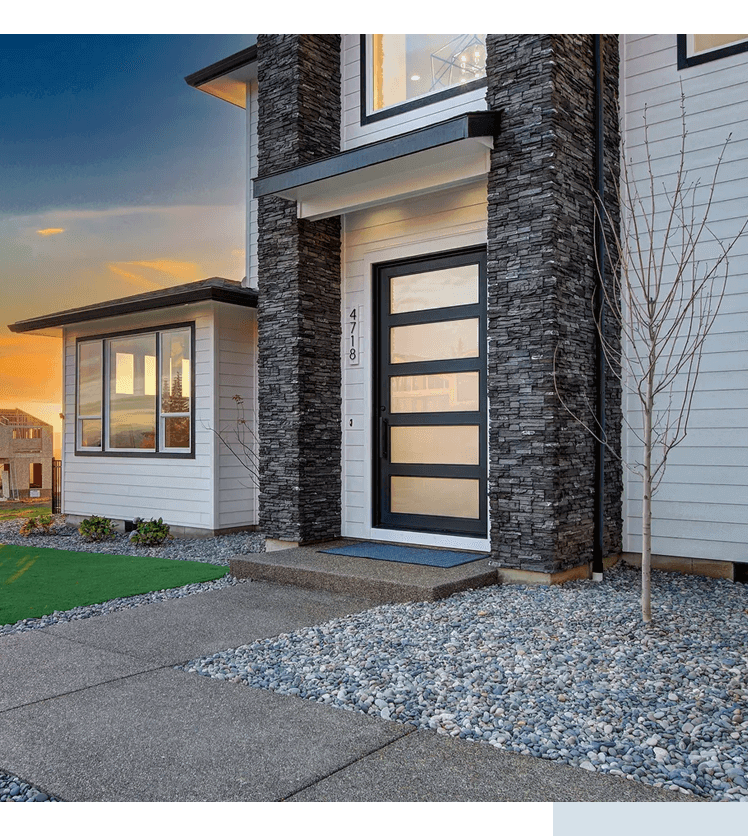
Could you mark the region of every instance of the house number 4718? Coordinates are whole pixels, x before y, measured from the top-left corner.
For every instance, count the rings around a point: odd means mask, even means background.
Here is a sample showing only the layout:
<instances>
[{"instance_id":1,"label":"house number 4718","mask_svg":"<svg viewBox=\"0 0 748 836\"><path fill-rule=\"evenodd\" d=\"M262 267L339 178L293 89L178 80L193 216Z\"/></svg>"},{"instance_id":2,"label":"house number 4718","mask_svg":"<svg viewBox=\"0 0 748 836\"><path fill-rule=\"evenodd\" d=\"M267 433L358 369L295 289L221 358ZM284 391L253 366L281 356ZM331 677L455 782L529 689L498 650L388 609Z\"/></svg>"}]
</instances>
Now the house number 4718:
<instances>
[{"instance_id":1,"label":"house number 4718","mask_svg":"<svg viewBox=\"0 0 748 836\"><path fill-rule=\"evenodd\" d=\"M360 360L359 341L359 334L361 310L359 306L350 309L348 317L347 328L347 353L348 365L352 366L359 365Z\"/></svg>"}]
</instances>

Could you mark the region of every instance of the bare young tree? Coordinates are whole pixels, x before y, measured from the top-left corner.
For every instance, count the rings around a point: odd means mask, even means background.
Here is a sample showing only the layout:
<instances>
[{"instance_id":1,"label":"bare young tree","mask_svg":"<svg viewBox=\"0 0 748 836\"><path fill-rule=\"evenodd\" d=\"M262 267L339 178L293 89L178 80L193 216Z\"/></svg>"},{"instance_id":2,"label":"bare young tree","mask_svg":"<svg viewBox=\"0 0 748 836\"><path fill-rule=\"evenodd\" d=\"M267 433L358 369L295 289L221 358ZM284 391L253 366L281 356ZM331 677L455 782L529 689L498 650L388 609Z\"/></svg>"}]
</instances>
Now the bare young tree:
<instances>
[{"instance_id":1,"label":"bare young tree","mask_svg":"<svg viewBox=\"0 0 748 836\"><path fill-rule=\"evenodd\" d=\"M637 164L623 152L617 196L621 214L620 228L616 228L600 200L596 202L599 223L605 223L609 264L607 283L601 281L607 327L597 311L594 317L608 370L620 380L624 397L631 393L638 403L642 423L632 421L624 404L623 422L638 443L633 461L622 460L623 465L642 479L642 621L651 622L652 498L663 478L670 453L686 437L705 341L717 318L725 292L729 268L728 255L748 227L748 220L736 234L724 240L708 226L720 170L730 135L725 142L714 165L710 182L691 181L687 166L685 102L681 92L681 140L676 170L666 175L657 175L645 107L643 157ZM602 434L595 419L578 415L568 407L556 386L556 392L567 411L599 440ZM620 351L618 340L608 335L620 335Z\"/></svg>"},{"instance_id":2,"label":"bare young tree","mask_svg":"<svg viewBox=\"0 0 748 836\"><path fill-rule=\"evenodd\" d=\"M236 394L232 398L237 405L237 412L235 422L229 427L221 427L217 429L204 425L213 432L223 446L246 471L252 486L259 489L259 460L257 439L246 418L244 400L240 395ZM250 487L243 482L239 483L244 487Z\"/></svg>"}]
</instances>

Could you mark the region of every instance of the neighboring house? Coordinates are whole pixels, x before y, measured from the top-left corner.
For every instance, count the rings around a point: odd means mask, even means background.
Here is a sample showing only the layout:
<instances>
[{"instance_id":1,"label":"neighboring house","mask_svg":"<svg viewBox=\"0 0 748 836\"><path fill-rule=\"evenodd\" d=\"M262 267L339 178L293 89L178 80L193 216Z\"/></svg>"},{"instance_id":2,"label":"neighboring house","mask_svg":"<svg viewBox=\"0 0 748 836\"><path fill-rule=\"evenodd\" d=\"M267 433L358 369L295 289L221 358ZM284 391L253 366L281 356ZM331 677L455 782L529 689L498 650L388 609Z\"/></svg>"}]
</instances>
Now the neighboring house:
<instances>
[{"instance_id":1,"label":"neighboring house","mask_svg":"<svg viewBox=\"0 0 748 836\"><path fill-rule=\"evenodd\" d=\"M53 431L52 426L19 409L0 409L0 500L39 498L50 498L52 493Z\"/></svg>"},{"instance_id":2,"label":"neighboring house","mask_svg":"<svg viewBox=\"0 0 748 836\"><path fill-rule=\"evenodd\" d=\"M175 300L191 286L16 323L12 330L63 329L65 338L64 510L72 515L160 516L173 525L206 531L257 524L271 549L339 537L462 548L491 554L509 575L555 581L588 572L591 560L636 550L637 487L621 473L621 385L609 374L604 394L609 451L605 452L563 407L554 389L554 354L562 344L557 382L566 403L581 415L596 398L596 333L590 307L598 276L592 186L600 172L613 221L620 149L619 101L627 140L635 137L643 104L668 114L657 130L667 150L681 82L689 108L689 130L720 141L748 96L746 36L715 46L688 36L494 35L259 35L257 44L187 77L187 84L246 109L248 146L246 280L219 300L214 279L197 285L205 295L187 303ZM745 469L748 382L718 369L746 369L740 288L747 271L744 247L734 261L724 325L695 425L712 443L707 454L695 443L678 449L656 511L673 523L655 530L655 553L711 563L708 570L731 575L733 562L748 562ZM235 393L243 397L259 440L259 494L249 487L212 430L231 424ZM724 208L745 206L745 121L725 175ZM173 369L186 360L193 365L191 400Z\"/></svg>"}]
</instances>

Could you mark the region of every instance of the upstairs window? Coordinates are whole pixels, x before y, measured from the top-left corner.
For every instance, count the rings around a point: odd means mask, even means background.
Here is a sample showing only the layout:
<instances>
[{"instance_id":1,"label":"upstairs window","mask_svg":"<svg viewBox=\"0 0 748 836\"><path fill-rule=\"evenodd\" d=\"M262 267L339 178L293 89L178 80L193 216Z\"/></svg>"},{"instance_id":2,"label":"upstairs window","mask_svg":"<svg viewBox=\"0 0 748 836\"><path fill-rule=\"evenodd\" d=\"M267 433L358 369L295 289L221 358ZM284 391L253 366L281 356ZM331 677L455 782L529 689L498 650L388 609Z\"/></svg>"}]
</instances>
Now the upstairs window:
<instances>
[{"instance_id":1,"label":"upstairs window","mask_svg":"<svg viewBox=\"0 0 748 836\"><path fill-rule=\"evenodd\" d=\"M13 439L41 439L41 428L14 428L12 434Z\"/></svg>"},{"instance_id":2,"label":"upstairs window","mask_svg":"<svg viewBox=\"0 0 748 836\"><path fill-rule=\"evenodd\" d=\"M87 453L105 453L123 455L188 454L192 452L192 414L193 391L191 367L193 327L182 327L82 340L78 344L77 391L77 451Z\"/></svg>"},{"instance_id":3,"label":"upstairs window","mask_svg":"<svg viewBox=\"0 0 748 836\"><path fill-rule=\"evenodd\" d=\"M678 39L678 68L682 69L722 58L748 50L748 34L679 34Z\"/></svg>"},{"instance_id":4,"label":"upstairs window","mask_svg":"<svg viewBox=\"0 0 748 836\"><path fill-rule=\"evenodd\" d=\"M486 34L373 34L362 36L362 123L391 116L474 89L486 84Z\"/></svg>"}]
</instances>

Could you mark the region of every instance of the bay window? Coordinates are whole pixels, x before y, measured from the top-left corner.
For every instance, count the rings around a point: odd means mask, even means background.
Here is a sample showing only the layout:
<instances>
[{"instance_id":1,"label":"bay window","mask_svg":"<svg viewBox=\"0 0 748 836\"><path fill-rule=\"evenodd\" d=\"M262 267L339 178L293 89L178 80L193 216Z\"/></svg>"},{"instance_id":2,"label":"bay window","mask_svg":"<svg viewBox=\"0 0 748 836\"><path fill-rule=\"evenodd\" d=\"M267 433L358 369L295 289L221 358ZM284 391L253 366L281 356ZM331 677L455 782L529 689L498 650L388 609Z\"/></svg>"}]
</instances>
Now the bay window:
<instances>
[{"instance_id":1,"label":"bay window","mask_svg":"<svg viewBox=\"0 0 748 836\"><path fill-rule=\"evenodd\" d=\"M78 452L123 455L178 455L192 453L192 359L193 325L183 325L164 329L79 340L77 359L77 407L76 448Z\"/></svg>"},{"instance_id":2,"label":"bay window","mask_svg":"<svg viewBox=\"0 0 748 836\"><path fill-rule=\"evenodd\" d=\"M373 34L363 36L361 42L364 83L362 87L362 123L382 118L468 91L485 84L486 70L485 34Z\"/></svg>"}]
</instances>

